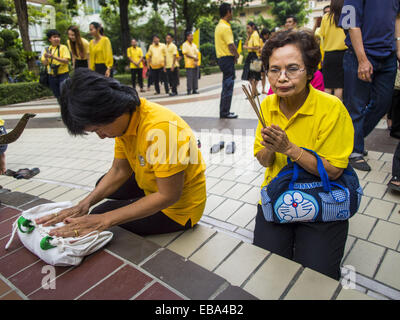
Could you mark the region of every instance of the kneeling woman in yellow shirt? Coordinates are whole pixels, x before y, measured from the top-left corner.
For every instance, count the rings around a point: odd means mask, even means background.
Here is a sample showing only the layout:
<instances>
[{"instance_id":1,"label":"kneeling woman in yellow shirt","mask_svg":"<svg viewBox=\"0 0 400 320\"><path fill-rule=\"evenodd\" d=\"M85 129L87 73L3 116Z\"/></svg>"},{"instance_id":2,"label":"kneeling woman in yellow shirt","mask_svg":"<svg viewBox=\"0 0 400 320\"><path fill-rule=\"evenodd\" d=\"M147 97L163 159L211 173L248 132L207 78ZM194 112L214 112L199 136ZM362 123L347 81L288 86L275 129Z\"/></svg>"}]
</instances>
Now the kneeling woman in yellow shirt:
<instances>
[{"instance_id":1,"label":"kneeling woman in yellow shirt","mask_svg":"<svg viewBox=\"0 0 400 320\"><path fill-rule=\"evenodd\" d=\"M109 39L104 35L103 28L100 24L96 22L92 22L89 26L89 30L94 39L90 40L89 47L90 58L89 63L90 63L89 68L107 77L112 77L113 55L111 43Z\"/></svg>"},{"instance_id":2,"label":"kneeling woman in yellow shirt","mask_svg":"<svg viewBox=\"0 0 400 320\"><path fill-rule=\"evenodd\" d=\"M81 135L87 132L95 132L101 139L108 138L115 139L114 161L110 170L101 179L94 190L76 206L61 212L57 217L48 216L36 222L50 225L66 219L67 226L53 230L52 235L68 237L87 234L95 230L104 230L117 225L140 235L168 233L191 228L199 221L204 211L206 200L205 164L191 129L185 121L170 110L152 102L139 98L135 89L121 84L112 78L106 78L92 71L77 69L72 79L66 82L62 89L61 106L62 119L72 135ZM107 198L112 200L98 206L88 215L90 207Z\"/></svg>"},{"instance_id":3,"label":"kneeling woman in yellow shirt","mask_svg":"<svg viewBox=\"0 0 400 320\"><path fill-rule=\"evenodd\" d=\"M353 149L354 130L351 118L346 108L338 98L313 88L310 83L321 59L320 49L313 34L307 31L286 31L275 34L265 45L262 52L262 59L266 69L270 85L275 94L266 97L260 106L266 123L266 129L259 123L257 128L254 149L254 154L262 166L266 167L265 177L262 187L268 185L287 163L288 157L309 173L319 176L316 156L301 148L313 149L321 158L330 180L338 179L348 165L348 159ZM348 232L348 220L329 222L308 222L278 223L266 221L260 202L258 206L254 235L254 244L332 277L336 279L340 278L340 267Z\"/></svg>"}]
</instances>

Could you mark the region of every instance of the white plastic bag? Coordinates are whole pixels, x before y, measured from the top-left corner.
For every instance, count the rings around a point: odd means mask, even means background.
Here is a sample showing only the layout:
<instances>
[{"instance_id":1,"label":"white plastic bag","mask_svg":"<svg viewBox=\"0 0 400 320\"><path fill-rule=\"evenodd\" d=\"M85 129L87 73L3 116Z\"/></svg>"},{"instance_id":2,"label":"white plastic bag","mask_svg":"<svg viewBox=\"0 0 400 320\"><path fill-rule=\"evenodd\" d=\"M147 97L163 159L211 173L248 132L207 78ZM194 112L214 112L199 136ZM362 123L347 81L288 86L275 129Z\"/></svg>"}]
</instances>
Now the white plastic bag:
<instances>
[{"instance_id":1,"label":"white plastic bag","mask_svg":"<svg viewBox=\"0 0 400 320\"><path fill-rule=\"evenodd\" d=\"M113 236L112 232L106 231L99 232L95 231L83 236L66 238L58 237L49 237L50 230L65 225L61 222L51 227L44 227L35 223L35 219L51 214L57 213L64 209L72 207L72 202L61 202L59 203L50 203L37 206L23 212L13 224L13 229L11 237L5 248L8 249L17 231L20 239L24 246L48 264L55 266L74 266L79 265L84 257L96 251L104 246L111 240Z\"/></svg>"}]
</instances>

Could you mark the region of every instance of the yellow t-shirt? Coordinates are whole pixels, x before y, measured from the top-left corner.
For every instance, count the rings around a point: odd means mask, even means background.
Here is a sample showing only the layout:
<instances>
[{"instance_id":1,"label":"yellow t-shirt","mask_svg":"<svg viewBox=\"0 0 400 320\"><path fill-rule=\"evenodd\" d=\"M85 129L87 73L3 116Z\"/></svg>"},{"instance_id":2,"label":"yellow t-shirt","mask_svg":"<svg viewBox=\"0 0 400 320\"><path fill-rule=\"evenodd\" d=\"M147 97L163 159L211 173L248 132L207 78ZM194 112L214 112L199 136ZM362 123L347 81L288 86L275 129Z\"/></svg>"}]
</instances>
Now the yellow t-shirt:
<instances>
[{"instance_id":1,"label":"yellow t-shirt","mask_svg":"<svg viewBox=\"0 0 400 320\"><path fill-rule=\"evenodd\" d=\"M141 48L137 46L136 48L132 48L134 47L132 46L127 49L127 56L137 63L143 56L143 53ZM131 61L130 66L131 69L143 68L143 62L140 62L139 67L138 67L133 63Z\"/></svg>"},{"instance_id":2,"label":"yellow t-shirt","mask_svg":"<svg viewBox=\"0 0 400 320\"><path fill-rule=\"evenodd\" d=\"M83 54L81 54L81 53L78 46L76 45L77 56L75 56L73 52L71 47L71 43L69 39L67 40L67 44L70 51L74 59L85 60L86 60L89 53L89 43L86 39L82 38L81 39L83 47Z\"/></svg>"},{"instance_id":3,"label":"yellow t-shirt","mask_svg":"<svg viewBox=\"0 0 400 320\"><path fill-rule=\"evenodd\" d=\"M156 178L166 178L183 171L185 174L183 191L181 197L176 203L161 211L181 225L185 225L190 218L193 226L199 221L205 208L206 196L205 164L200 151L197 146L196 140L190 127L183 119L165 107L142 98L141 103L132 116L126 133L122 136L115 139L115 158L128 160L134 172L138 186L148 195L157 192L157 185Z\"/></svg>"},{"instance_id":4,"label":"yellow t-shirt","mask_svg":"<svg viewBox=\"0 0 400 320\"><path fill-rule=\"evenodd\" d=\"M325 14L322 19L321 26L319 32L320 37L321 35L322 41L322 48L325 52L341 50L345 50L348 48L345 44L345 40L346 36L342 28L336 27L333 18L329 19L329 14Z\"/></svg>"},{"instance_id":5,"label":"yellow t-shirt","mask_svg":"<svg viewBox=\"0 0 400 320\"><path fill-rule=\"evenodd\" d=\"M0 118L0 126L4 126L4 122L5 124L4 120Z\"/></svg>"},{"instance_id":6,"label":"yellow t-shirt","mask_svg":"<svg viewBox=\"0 0 400 320\"><path fill-rule=\"evenodd\" d=\"M147 54L151 59L151 67L154 69L159 69L164 67L165 61L164 61L166 54L166 45L160 42L157 46L153 44L151 45L150 46L148 51Z\"/></svg>"},{"instance_id":7,"label":"yellow t-shirt","mask_svg":"<svg viewBox=\"0 0 400 320\"><path fill-rule=\"evenodd\" d=\"M215 30L215 46L217 59L218 58L225 56L233 56L233 55L230 51L228 45L233 44L234 44L234 40L233 33L231 27L231 26L226 20L222 19L221 18Z\"/></svg>"},{"instance_id":8,"label":"yellow t-shirt","mask_svg":"<svg viewBox=\"0 0 400 320\"><path fill-rule=\"evenodd\" d=\"M182 46L182 54L184 55L185 63L185 68L195 68L198 66L194 59L187 57L187 55L194 56L198 58L198 50L196 45L193 41L191 44L187 41L185 41Z\"/></svg>"},{"instance_id":9,"label":"yellow t-shirt","mask_svg":"<svg viewBox=\"0 0 400 320\"><path fill-rule=\"evenodd\" d=\"M67 46L60 44L58 49L57 50L57 46L50 46L49 49L50 53L59 58L71 60L71 57L70 52ZM57 73L58 75L66 73L70 72L69 71L69 65L64 63L62 63L54 59L49 58L48 60L49 64L47 68L48 73L53 75L53 71L50 67L50 61L52 65L57 65L61 66L58 69ZM42 57L41 58L42 63L46 60L43 53Z\"/></svg>"},{"instance_id":10,"label":"yellow t-shirt","mask_svg":"<svg viewBox=\"0 0 400 320\"><path fill-rule=\"evenodd\" d=\"M320 156L324 158L332 165L339 168L346 168L348 165L348 159L353 150L354 138L354 130L351 118L346 108L340 100L334 96L318 90L309 85L310 92L305 102L299 110L289 119L280 111L279 104L279 97L275 94L268 96L262 101L261 106L267 127L273 124L277 125L285 131L290 141L300 147L304 147L313 150ZM264 181L261 188L268 184L280 171L283 167L287 165L287 157L280 153L276 153L275 161L271 167L266 168ZM262 141L261 132L262 125L259 121L256 131L254 147L254 155L265 148L260 142Z\"/></svg>"},{"instance_id":11,"label":"yellow t-shirt","mask_svg":"<svg viewBox=\"0 0 400 320\"><path fill-rule=\"evenodd\" d=\"M248 47L257 47L257 49L248 49L248 52L254 52L258 53L259 52L260 42L261 40L257 31L254 31L250 37L249 41L248 42Z\"/></svg>"},{"instance_id":12,"label":"yellow t-shirt","mask_svg":"<svg viewBox=\"0 0 400 320\"><path fill-rule=\"evenodd\" d=\"M176 58L177 56L178 51L176 45L173 43L169 43L171 44L166 44L166 68L169 69L172 67L174 55ZM175 62L175 66L176 68L176 64Z\"/></svg>"},{"instance_id":13,"label":"yellow t-shirt","mask_svg":"<svg viewBox=\"0 0 400 320\"><path fill-rule=\"evenodd\" d=\"M99 42L98 41L95 45L93 38L89 44L90 56L90 68L91 70L95 70L95 64L105 64L107 68L111 68L113 65L113 54L110 39L103 35Z\"/></svg>"},{"instance_id":14,"label":"yellow t-shirt","mask_svg":"<svg viewBox=\"0 0 400 320\"><path fill-rule=\"evenodd\" d=\"M257 54L259 58L261 57L263 46L264 46L264 42L260 36L260 46L258 51Z\"/></svg>"}]
</instances>

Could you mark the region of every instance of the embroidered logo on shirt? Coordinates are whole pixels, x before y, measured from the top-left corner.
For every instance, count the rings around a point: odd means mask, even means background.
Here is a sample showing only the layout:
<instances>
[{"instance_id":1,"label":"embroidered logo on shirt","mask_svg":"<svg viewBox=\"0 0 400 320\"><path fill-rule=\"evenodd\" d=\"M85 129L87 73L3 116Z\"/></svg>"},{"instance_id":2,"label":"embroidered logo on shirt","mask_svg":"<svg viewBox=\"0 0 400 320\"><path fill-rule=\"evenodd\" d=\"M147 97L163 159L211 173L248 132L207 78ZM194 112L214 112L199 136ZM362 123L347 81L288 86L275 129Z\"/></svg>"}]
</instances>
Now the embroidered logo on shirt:
<instances>
[{"instance_id":1,"label":"embroidered logo on shirt","mask_svg":"<svg viewBox=\"0 0 400 320\"><path fill-rule=\"evenodd\" d=\"M140 166L145 166L145 160L143 156L139 155L139 158L138 156Z\"/></svg>"}]
</instances>

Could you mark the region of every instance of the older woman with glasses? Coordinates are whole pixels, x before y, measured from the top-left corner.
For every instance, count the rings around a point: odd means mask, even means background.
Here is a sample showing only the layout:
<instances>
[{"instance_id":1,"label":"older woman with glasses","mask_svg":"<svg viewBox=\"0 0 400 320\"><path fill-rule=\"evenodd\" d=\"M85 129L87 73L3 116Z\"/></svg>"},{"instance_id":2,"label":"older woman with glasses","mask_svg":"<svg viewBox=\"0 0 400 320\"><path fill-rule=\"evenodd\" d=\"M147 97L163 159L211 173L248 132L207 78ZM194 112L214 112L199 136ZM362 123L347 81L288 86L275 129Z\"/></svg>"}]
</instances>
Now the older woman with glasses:
<instances>
[{"instance_id":1,"label":"older woman with glasses","mask_svg":"<svg viewBox=\"0 0 400 320\"><path fill-rule=\"evenodd\" d=\"M276 93L265 98L260 106L265 119L266 127L259 123L256 132L254 154L260 164L266 167L265 177L262 187L268 185L287 163L287 157L313 175L319 176L316 157L302 148L314 150L321 158L331 181L337 179L348 165L348 158L352 151L354 131L351 119L345 107L338 98L313 88L310 83L321 59L319 46L312 32L303 31L285 31L275 34L265 45L262 52L262 58L272 90ZM348 231L348 221L275 223L266 221L259 203L254 234L254 244L282 256L325 274L337 280L340 276L340 266Z\"/></svg>"}]
</instances>

